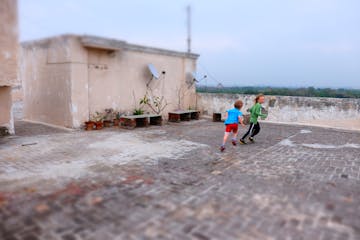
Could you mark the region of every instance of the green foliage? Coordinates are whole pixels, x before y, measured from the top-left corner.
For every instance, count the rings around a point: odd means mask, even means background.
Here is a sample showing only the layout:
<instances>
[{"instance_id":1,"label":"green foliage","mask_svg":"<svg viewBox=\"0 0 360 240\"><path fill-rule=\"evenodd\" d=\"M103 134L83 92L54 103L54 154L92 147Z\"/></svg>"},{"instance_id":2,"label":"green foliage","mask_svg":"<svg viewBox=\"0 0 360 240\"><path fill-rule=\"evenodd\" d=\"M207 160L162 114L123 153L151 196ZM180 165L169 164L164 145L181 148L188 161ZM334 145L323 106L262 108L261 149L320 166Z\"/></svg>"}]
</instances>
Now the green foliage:
<instances>
[{"instance_id":1,"label":"green foliage","mask_svg":"<svg viewBox=\"0 0 360 240\"><path fill-rule=\"evenodd\" d=\"M222 87L224 88L201 86L197 86L197 92L208 93L218 93L241 94L249 94L253 95L257 94L262 93L266 95L293 96L314 97L320 97L343 98L360 98L360 89L346 89L316 88L312 87L304 88L295 88L273 87Z\"/></svg>"},{"instance_id":2,"label":"green foliage","mask_svg":"<svg viewBox=\"0 0 360 240\"><path fill-rule=\"evenodd\" d=\"M117 110L115 117L116 115L116 119L120 119L122 114L118 111Z\"/></svg>"},{"instance_id":3,"label":"green foliage","mask_svg":"<svg viewBox=\"0 0 360 240\"><path fill-rule=\"evenodd\" d=\"M144 110L140 108L136 108L138 109L134 109L133 114L134 115L140 115L144 114Z\"/></svg>"},{"instance_id":4,"label":"green foliage","mask_svg":"<svg viewBox=\"0 0 360 240\"><path fill-rule=\"evenodd\" d=\"M150 100L147 96L146 93L142 99L140 99L140 103L139 101L140 105L144 105L149 104Z\"/></svg>"}]
</instances>

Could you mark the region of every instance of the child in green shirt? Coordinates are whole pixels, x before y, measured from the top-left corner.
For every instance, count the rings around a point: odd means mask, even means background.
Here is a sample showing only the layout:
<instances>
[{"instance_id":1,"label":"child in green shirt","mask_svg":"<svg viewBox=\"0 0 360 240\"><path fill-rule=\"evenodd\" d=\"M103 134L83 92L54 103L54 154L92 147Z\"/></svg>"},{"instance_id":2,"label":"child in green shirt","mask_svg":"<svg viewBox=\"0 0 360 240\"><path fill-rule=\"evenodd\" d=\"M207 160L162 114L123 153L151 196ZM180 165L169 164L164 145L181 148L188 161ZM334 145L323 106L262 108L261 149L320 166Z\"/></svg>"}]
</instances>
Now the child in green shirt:
<instances>
[{"instance_id":1,"label":"child in green shirt","mask_svg":"<svg viewBox=\"0 0 360 240\"><path fill-rule=\"evenodd\" d=\"M250 142L254 142L254 136L258 134L260 131L260 125L258 121L258 117L260 117L264 120L267 116L268 115L261 112L262 108L261 104L263 104L265 100L265 96L262 94L258 94L255 99L255 103L250 109L250 125L248 130L239 141L240 141L240 144L246 144L245 138L250 134L249 140Z\"/></svg>"}]
</instances>

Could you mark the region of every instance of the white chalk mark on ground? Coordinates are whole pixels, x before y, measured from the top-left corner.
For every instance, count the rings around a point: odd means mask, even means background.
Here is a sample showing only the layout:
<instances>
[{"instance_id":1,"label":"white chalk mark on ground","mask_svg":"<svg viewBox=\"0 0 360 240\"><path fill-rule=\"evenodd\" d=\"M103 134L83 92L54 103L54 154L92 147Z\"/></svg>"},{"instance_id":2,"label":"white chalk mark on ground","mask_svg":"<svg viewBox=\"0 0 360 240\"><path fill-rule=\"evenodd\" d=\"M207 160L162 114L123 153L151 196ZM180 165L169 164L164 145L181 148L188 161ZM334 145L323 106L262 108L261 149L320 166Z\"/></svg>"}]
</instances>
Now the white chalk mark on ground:
<instances>
[{"instance_id":1,"label":"white chalk mark on ground","mask_svg":"<svg viewBox=\"0 0 360 240\"><path fill-rule=\"evenodd\" d=\"M305 134L313 132L312 131L307 129L303 129L299 132L302 134Z\"/></svg>"},{"instance_id":2,"label":"white chalk mark on ground","mask_svg":"<svg viewBox=\"0 0 360 240\"><path fill-rule=\"evenodd\" d=\"M355 144L347 143L348 144L340 145L333 145L317 144L302 144L302 146L310 148L319 149L333 149L350 148L360 148L360 146L359 144Z\"/></svg>"},{"instance_id":3,"label":"white chalk mark on ground","mask_svg":"<svg viewBox=\"0 0 360 240\"><path fill-rule=\"evenodd\" d=\"M277 144L284 146L294 147L297 145L293 143L294 142L289 139L285 139L281 141Z\"/></svg>"},{"instance_id":4,"label":"white chalk mark on ground","mask_svg":"<svg viewBox=\"0 0 360 240\"><path fill-rule=\"evenodd\" d=\"M309 144L306 143L298 144L295 143L290 139L296 136L297 134L293 135L288 138L284 139L278 143L278 144L282 146L295 147L300 145L301 146L316 149L333 149L352 148L356 148L356 149L360 148L360 144L348 143L341 145L331 145L315 143ZM303 129L298 133L303 134L305 134L313 132L311 130Z\"/></svg>"}]
</instances>

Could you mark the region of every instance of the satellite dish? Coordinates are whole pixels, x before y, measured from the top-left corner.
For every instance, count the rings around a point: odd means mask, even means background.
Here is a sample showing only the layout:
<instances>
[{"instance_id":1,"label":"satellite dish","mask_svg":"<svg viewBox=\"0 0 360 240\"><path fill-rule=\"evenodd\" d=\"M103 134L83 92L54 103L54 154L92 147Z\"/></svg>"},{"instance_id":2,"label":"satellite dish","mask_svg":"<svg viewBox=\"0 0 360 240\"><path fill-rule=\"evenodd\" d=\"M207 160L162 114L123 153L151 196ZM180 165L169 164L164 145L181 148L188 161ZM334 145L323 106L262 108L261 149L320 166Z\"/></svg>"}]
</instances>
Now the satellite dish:
<instances>
[{"instance_id":1,"label":"satellite dish","mask_svg":"<svg viewBox=\"0 0 360 240\"><path fill-rule=\"evenodd\" d=\"M192 75L194 83L195 82L199 82L204 79L207 78L207 75L204 75L200 77L199 76L196 72L193 72Z\"/></svg>"},{"instance_id":2,"label":"satellite dish","mask_svg":"<svg viewBox=\"0 0 360 240\"><path fill-rule=\"evenodd\" d=\"M150 72L151 73L153 78L158 79L159 79L159 75L157 70L156 69L153 64L148 64L148 68Z\"/></svg>"},{"instance_id":3,"label":"satellite dish","mask_svg":"<svg viewBox=\"0 0 360 240\"><path fill-rule=\"evenodd\" d=\"M196 73L194 72L193 71L192 76L194 82L198 82L198 78Z\"/></svg>"},{"instance_id":4,"label":"satellite dish","mask_svg":"<svg viewBox=\"0 0 360 240\"><path fill-rule=\"evenodd\" d=\"M189 89L196 83L194 82L199 82L197 75L195 72L191 72L193 73L188 73L187 76L186 82L187 84Z\"/></svg>"}]
</instances>

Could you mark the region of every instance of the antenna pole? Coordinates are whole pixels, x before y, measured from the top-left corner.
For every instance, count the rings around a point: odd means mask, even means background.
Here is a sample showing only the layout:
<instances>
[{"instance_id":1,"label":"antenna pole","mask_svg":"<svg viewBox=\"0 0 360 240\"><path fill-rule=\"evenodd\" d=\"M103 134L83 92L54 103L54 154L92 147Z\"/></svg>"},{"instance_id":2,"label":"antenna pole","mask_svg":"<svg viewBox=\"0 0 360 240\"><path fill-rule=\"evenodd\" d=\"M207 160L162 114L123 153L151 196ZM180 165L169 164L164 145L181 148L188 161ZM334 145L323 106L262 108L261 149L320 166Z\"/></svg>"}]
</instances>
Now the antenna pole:
<instances>
[{"instance_id":1,"label":"antenna pole","mask_svg":"<svg viewBox=\"0 0 360 240\"><path fill-rule=\"evenodd\" d=\"M189 4L186 9L187 11L187 36L188 34L187 41L187 48L188 46L187 52L190 53L191 53L191 7Z\"/></svg>"}]
</instances>

